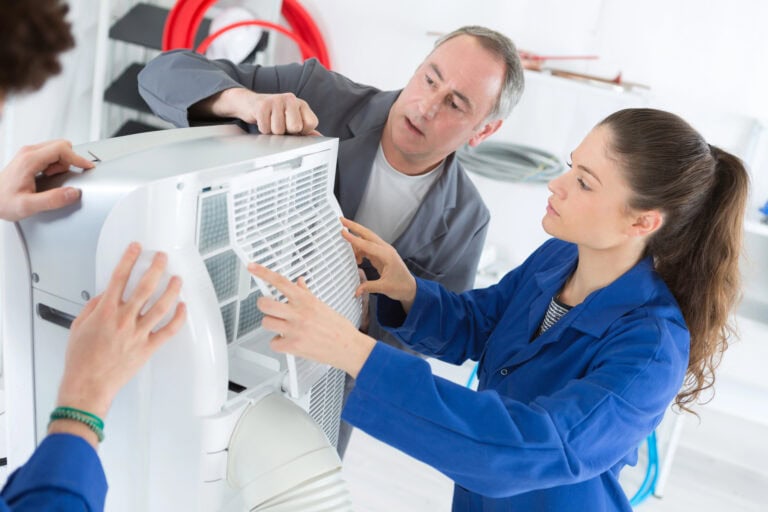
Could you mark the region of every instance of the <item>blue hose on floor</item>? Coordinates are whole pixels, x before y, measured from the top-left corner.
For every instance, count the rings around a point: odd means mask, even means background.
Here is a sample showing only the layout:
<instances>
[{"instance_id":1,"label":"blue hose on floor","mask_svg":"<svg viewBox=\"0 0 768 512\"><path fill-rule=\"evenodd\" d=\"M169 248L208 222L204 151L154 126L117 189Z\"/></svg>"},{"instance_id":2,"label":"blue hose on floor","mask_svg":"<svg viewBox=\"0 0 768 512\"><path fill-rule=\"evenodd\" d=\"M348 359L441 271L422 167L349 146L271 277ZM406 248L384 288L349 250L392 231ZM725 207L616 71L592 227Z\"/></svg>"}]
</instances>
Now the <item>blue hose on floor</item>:
<instances>
[{"instance_id":1,"label":"blue hose on floor","mask_svg":"<svg viewBox=\"0 0 768 512\"><path fill-rule=\"evenodd\" d=\"M658 451L656 434L655 430L647 437L648 457L648 464L644 480L635 494L630 500L630 506L635 507L643 502L654 493L659 471L658 460Z\"/></svg>"},{"instance_id":2,"label":"blue hose on floor","mask_svg":"<svg viewBox=\"0 0 768 512\"><path fill-rule=\"evenodd\" d=\"M470 375L466 384L466 388L471 388L474 379L477 375L477 374L479 363L476 363Z\"/></svg>"},{"instance_id":3,"label":"blue hose on floor","mask_svg":"<svg viewBox=\"0 0 768 512\"><path fill-rule=\"evenodd\" d=\"M643 502L654 493L656 484L658 477L658 451L656 434L655 429L646 439L648 451L648 464L644 480L635 494L630 500L630 506L635 507ZM476 363L466 383L466 388L471 388L473 382L477 375L479 363Z\"/></svg>"}]
</instances>

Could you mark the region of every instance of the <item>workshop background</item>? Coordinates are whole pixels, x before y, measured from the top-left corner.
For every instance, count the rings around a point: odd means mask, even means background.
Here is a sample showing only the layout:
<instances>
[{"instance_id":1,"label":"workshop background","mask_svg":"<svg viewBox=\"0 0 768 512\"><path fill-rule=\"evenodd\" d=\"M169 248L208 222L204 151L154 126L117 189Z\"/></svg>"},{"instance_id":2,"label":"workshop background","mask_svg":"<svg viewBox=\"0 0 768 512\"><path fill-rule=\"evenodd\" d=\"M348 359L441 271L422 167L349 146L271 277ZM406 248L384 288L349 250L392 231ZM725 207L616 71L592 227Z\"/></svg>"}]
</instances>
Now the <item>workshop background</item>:
<instances>
[{"instance_id":1,"label":"workshop background","mask_svg":"<svg viewBox=\"0 0 768 512\"><path fill-rule=\"evenodd\" d=\"M699 410L701 420L691 416L682 421L671 413L658 433L662 479L655 494L636 508L649 511L684 510L764 511L768 498L768 373L764 369L768 356L768 228L761 210L768 201L768 41L763 34L768 4L759 0L644 0L478 0L415 1L411 0L300 0L323 36L333 69L359 82L387 89L401 88L441 34L467 24L485 25L508 34L520 49L541 57L542 71L526 70L526 91L522 101L492 140L532 146L564 160L594 124L614 110L630 106L650 106L670 110L688 119L709 141L741 156L750 168L753 186L746 225L745 296L737 318L741 336L725 354L711 402ZM0 161L5 164L22 145L62 137L76 144L109 136L131 119L159 127L168 126L135 109L105 100L105 92L131 63L147 62L158 50L111 38L108 30L140 2L77 0L69 3L78 46L63 57L64 71L40 91L8 102L0 128ZM345 462L345 473L358 511L449 510L452 484L437 472L356 431ZM472 175L492 213L492 224L476 285L492 284L546 238L540 226L548 194L545 182ZM244 7L258 16L285 25L278 0L229 1L219 2L211 15L230 7ZM300 58L292 40L270 33L267 61L279 63ZM626 491L631 495L641 483L649 458L643 455L639 464L625 475ZM450 368L435 362L435 372L466 384L473 367ZM167 9L173 2L142 2ZM549 57L598 56L584 59L544 58Z\"/></svg>"}]
</instances>

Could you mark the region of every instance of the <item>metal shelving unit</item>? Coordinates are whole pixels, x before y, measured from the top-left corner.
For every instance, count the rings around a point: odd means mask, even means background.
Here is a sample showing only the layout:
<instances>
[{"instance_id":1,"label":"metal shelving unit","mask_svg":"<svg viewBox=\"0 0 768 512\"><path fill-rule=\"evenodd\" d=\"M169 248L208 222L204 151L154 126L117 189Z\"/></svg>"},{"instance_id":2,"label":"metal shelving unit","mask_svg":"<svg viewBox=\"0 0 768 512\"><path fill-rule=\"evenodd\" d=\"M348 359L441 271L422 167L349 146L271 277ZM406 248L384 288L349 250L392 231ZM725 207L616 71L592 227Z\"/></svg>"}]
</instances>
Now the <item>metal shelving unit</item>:
<instances>
[{"instance_id":1,"label":"metal shelving unit","mask_svg":"<svg viewBox=\"0 0 768 512\"><path fill-rule=\"evenodd\" d=\"M105 0L99 3L99 23L93 91L91 126L91 140L163 129L171 126L156 117L139 95L137 77L146 63L160 53L165 23L173 2L144 2L132 1L124 2ZM275 21L279 18L282 0L256 0L232 1L222 0L212 7L209 14L215 14L218 9L235 5L248 7L254 12L265 13L264 19ZM267 43L266 32L252 57L262 65L271 62L272 50ZM196 37L195 47L209 34L212 18L206 17L202 21Z\"/></svg>"}]
</instances>

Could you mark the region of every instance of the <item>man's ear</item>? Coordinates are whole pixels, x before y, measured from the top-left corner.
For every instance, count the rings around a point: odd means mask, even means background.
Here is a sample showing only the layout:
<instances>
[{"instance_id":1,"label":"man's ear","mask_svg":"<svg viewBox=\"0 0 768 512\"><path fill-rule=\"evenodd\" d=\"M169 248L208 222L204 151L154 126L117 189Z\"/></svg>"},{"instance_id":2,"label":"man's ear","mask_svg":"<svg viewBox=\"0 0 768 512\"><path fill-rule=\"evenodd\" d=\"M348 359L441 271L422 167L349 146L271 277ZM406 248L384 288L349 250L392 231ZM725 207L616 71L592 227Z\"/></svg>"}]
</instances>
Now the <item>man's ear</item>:
<instances>
[{"instance_id":1,"label":"man's ear","mask_svg":"<svg viewBox=\"0 0 768 512\"><path fill-rule=\"evenodd\" d=\"M633 236L646 236L651 234L658 230L663 225L664 219L662 213L657 210L648 210L635 215L634 221L630 227L630 234Z\"/></svg>"},{"instance_id":2,"label":"man's ear","mask_svg":"<svg viewBox=\"0 0 768 512\"><path fill-rule=\"evenodd\" d=\"M467 143L471 147L475 147L481 143L484 140L497 131L502 126L503 120L495 120L488 123L484 125L471 137Z\"/></svg>"}]
</instances>

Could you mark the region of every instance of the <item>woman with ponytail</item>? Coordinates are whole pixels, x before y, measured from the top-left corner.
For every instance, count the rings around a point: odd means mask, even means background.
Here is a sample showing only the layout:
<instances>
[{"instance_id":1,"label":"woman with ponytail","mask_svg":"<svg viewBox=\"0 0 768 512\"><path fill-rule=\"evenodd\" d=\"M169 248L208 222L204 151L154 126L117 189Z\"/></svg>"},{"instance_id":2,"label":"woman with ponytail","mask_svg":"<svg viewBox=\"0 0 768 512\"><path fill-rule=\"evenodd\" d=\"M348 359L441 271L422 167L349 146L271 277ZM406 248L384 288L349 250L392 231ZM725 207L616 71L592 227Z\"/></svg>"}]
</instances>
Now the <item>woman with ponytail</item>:
<instances>
[{"instance_id":1,"label":"woman with ponytail","mask_svg":"<svg viewBox=\"0 0 768 512\"><path fill-rule=\"evenodd\" d=\"M629 207L641 210L659 210L665 218L662 226L648 241L646 253L653 258L655 268L678 302L690 334L690 354L685 383L675 400L676 405L687 410L703 391L713 386L715 377L714 371L733 331L728 318L739 297L740 286L739 257L741 248L743 219L748 192L748 175L741 161L733 155L706 143L700 135L681 119L670 114L649 109L619 111L600 123L612 132L612 150L623 163L624 174L633 194Z\"/></svg>"},{"instance_id":2,"label":"woman with ponytail","mask_svg":"<svg viewBox=\"0 0 768 512\"><path fill-rule=\"evenodd\" d=\"M688 412L701 393L714 384L714 372L731 334L728 318L739 296L739 252L748 185L748 174L739 159L709 144L683 120L673 114L653 109L626 109L613 114L597 125L573 152L570 171L552 181L543 227L553 237L493 287L457 294L410 274L394 249L364 227L344 219L344 237L352 244L359 261L366 257L378 270L381 278L361 284L358 293L381 293L377 312L380 323L413 349L458 365L469 359L479 361L478 393L431 375L428 362L369 338L313 296L300 278L297 284L253 263L252 273L276 287L289 299L286 304L262 297L263 327L282 333L272 341L273 348L334 365L358 379L343 411L344 420L445 473L456 482L453 511L549 510L602 512L632 510L618 480L622 468L637 461L637 447L662 419L671 402Z\"/></svg>"}]
</instances>

